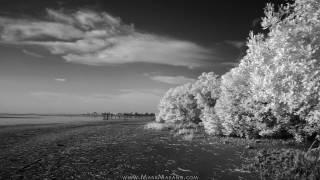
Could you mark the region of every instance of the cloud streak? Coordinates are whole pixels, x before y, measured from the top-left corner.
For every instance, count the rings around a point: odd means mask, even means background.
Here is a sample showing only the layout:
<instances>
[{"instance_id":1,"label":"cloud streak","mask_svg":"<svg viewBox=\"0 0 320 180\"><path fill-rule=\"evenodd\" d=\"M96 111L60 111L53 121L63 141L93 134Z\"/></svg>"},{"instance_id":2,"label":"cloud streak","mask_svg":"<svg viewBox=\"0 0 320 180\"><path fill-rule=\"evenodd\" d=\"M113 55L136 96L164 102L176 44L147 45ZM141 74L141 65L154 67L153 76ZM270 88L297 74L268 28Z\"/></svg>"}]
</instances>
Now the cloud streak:
<instances>
[{"instance_id":1,"label":"cloud streak","mask_svg":"<svg viewBox=\"0 0 320 180\"><path fill-rule=\"evenodd\" d=\"M124 108L126 112L147 112L145 111L155 112L157 105L162 94L161 95L157 92L150 89L150 91L143 91L131 89L121 91L119 94L112 94L114 93L106 94L92 93L88 94L68 93L62 92L42 91L38 91L30 92L30 96L32 97L34 101L43 101L47 102L45 107L53 107L58 108L59 111L63 112L63 109L72 107L76 104L78 104L77 109L83 109L83 111L98 111L102 112L109 111L122 111L118 107Z\"/></svg>"},{"instance_id":2,"label":"cloud streak","mask_svg":"<svg viewBox=\"0 0 320 180\"><path fill-rule=\"evenodd\" d=\"M235 47L239 49L240 49L246 46L246 42L244 41L239 41L231 40L227 40L223 42L225 42L225 43Z\"/></svg>"},{"instance_id":3,"label":"cloud streak","mask_svg":"<svg viewBox=\"0 0 320 180\"><path fill-rule=\"evenodd\" d=\"M56 78L53 80L60 82L66 82L68 80L64 78Z\"/></svg>"},{"instance_id":4,"label":"cloud streak","mask_svg":"<svg viewBox=\"0 0 320 180\"><path fill-rule=\"evenodd\" d=\"M59 55L68 62L92 65L101 65L131 63L141 62L181 66L185 66L192 68L204 65L210 60L214 58L212 52L208 49L192 42L174 39L146 33L140 32L133 27L133 25L128 25L122 22L120 18L117 18L105 12L101 13L87 10L81 10L70 13L47 9L47 17L41 20L37 19L24 19L4 17L0 17L0 38L2 43L29 45L36 45L45 47L53 54Z\"/></svg>"},{"instance_id":5,"label":"cloud streak","mask_svg":"<svg viewBox=\"0 0 320 180\"><path fill-rule=\"evenodd\" d=\"M24 54L38 58L42 58L45 56L35 53L36 52L32 52L24 49L22 51Z\"/></svg>"},{"instance_id":6,"label":"cloud streak","mask_svg":"<svg viewBox=\"0 0 320 180\"><path fill-rule=\"evenodd\" d=\"M168 84L179 85L188 83L192 83L192 82L196 81L196 79L190 78L183 76L150 76L150 80L151 79L155 81Z\"/></svg>"}]
</instances>

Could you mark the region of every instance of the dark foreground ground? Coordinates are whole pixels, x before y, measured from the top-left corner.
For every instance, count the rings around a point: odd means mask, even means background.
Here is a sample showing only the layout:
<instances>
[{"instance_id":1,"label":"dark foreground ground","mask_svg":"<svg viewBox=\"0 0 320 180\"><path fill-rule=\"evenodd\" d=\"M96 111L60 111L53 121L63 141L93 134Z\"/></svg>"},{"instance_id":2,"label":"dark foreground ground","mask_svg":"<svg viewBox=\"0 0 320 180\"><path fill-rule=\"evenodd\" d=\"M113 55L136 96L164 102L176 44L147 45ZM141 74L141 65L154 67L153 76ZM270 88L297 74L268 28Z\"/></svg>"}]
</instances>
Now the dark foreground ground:
<instances>
[{"instance_id":1,"label":"dark foreground ground","mask_svg":"<svg viewBox=\"0 0 320 180\"><path fill-rule=\"evenodd\" d=\"M186 141L181 138L172 136L168 131L145 130L142 126L151 120L135 119L137 120L117 120L107 121L85 122L62 124L25 125L5 126L0 126L0 179L125 179L125 176L140 177L144 175L161 177L178 175L188 179L257 179L256 175L249 172L241 171L242 158L247 148L243 146L235 146L228 143L217 143L204 137L198 137L191 141Z\"/></svg>"}]
</instances>

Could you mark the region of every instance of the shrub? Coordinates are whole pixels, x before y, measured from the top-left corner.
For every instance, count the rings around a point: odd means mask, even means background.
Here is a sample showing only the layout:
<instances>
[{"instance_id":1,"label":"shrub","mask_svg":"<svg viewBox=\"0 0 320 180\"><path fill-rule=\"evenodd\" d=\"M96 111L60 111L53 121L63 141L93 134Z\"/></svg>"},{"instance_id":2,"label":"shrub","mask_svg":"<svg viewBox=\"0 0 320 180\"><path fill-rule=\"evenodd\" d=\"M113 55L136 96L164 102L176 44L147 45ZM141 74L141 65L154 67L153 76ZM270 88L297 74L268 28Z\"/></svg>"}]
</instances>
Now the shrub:
<instances>
[{"instance_id":1,"label":"shrub","mask_svg":"<svg viewBox=\"0 0 320 180\"><path fill-rule=\"evenodd\" d=\"M309 134L313 134L319 130L319 105L320 75L319 56L320 34L319 30L320 26L320 2L317 0L298 0L294 3L280 7L277 12L271 4L267 5L262 23L263 28L269 30L267 38L258 38L252 37L248 44L249 48L247 55L257 64L250 75L250 88L252 95L251 101L262 103L258 108L257 104L253 109L255 113L254 118L264 125L259 127L263 131L270 130L276 132L276 129L285 129L299 141L300 141Z\"/></svg>"},{"instance_id":2,"label":"shrub","mask_svg":"<svg viewBox=\"0 0 320 180\"><path fill-rule=\"evenodd\" d=\"M318 148L312 150L308 152L305 152L301 150L283 149L279 150L263 150L259 151L252 162L251 166L251 170L258 172L261 176L265 178L278 179L298 179L296 180L305 179L313 179L315 180L320 178L320 161L319 157L320 149Z\"/></svg>"},{"instance_id":3,"label":"shrub","mask_svg":"<svg viewBox=\"0 0 320 180\"><path fill-rule=\"evenodd\" d=\"M239 67L233 69L229 72L222 76L221 81L221 93L219 98L215 107L215 111L217 115L221 121L223 128L223 135L245 137L247 133L246 132L253 126L247 117L250 115L244 107L245 102L250 96L250 92L248 82L246 78L244 77L248 76L245 74L247 71ZM247 68L249 66L240 66Z\"/></svg>"},{"instance_id":4,"label":"shrub","mask_svg":"<svg viewBox=\"0 0 320 180\"><path fill-rule=\"evenodd\" d=\"M208 133L217 135L221 133L221 124L218 118L215 114L213 108L219 96L219 91L220 81L217 75L212 72L208 73L203 73L194 84L187 84L180 86L168 90L164 96L160 101L159 108L159 113L157 117L157 122L163 122L180 123L182 124L192 122L190 123L198 124L201 122L204 127Z\"/></svg>"},{"instance_id":5,"label":"shrub","mask_svg":"<svg viewBox=\"0 0 320 180\"><path fill-rule=\"evenodd\" d=\"M305 138L318 132L320 128L319 122L320 106L320 69L319 62L320 55L320 2L317 0L298 0L294 3L281 6L277 12L271 4L267 5L262 23L262 27L269 31L267 35L250 33L247 54L240 62L239 66L222 76L221 89L221 94L217 104L216 110L219 117L222 121L223 126L227 135L247 136L255 135L257 133L261 136L275 136L291 134L297 141L301 141Z\"/></svg>"},{"instance_id":6,"label":"shrub","mask_svg":"<svg viewBox=\"0 0 320 180\"><path fill-rule=\"evenodd\" d=\"M200 109L197 108L197 103L195 98L191 91L192 85L191 83L169 89L161 100L158 109L159 109L159 113L157 117L157 121L159 122L161 121L174 123L172 122L188 122L199 123L200 121L199 114L200 116Z\"/></svg>"},{"instance_id":7,"label":"shrub","mask_svg":"<svg viewBox=\"0 0 320 180\"><path fill-rule=\"evenodd\" d=\"M203 73L193 85L192 90L195 95L195 99L197 100L197 106L201 111L200 118L204 127L205 131L209 134L216 135L221 135L222 133L222 126L220 121L214 110L214 107L218 98L219 98L220 92L220 80L217 75L216 75L212 72L208 73Z\"/></svg>"},{"instance_id":8,"label":"shrub","mask_svg":"<svg viewBox=\"0 0 320 180\"><path fill-rule=\"evenodd\" d=\"M144 129L148 129L161 130L169 129L172 125L173 126L172 124L168 123L167 123L152 122L148 123L144 126Z\"/></svg>"}]
</instances>

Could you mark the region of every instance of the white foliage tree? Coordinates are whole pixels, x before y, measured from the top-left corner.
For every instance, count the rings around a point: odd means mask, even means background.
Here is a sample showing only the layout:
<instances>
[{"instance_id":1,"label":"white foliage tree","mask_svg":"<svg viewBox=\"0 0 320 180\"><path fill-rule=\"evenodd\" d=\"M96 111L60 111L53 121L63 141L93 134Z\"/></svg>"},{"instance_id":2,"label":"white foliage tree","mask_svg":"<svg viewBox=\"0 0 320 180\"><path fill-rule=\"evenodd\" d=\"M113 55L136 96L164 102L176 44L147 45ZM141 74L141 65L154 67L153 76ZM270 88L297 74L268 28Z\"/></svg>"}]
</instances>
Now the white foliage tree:
<instances>
[{"instance_id":1,"label":"white foliage tree","mask_svg":"<svg viewBox=\"0 0 320 180\"><path fill-rule=\"evenodd\" d=\"M252 101L257 102L265 102L264 108L258 108L255 114L260 113L256 118L263 124L259 128L262 130L260 134L271 132L273 133L280 129L284 129L295 136L298 141L308 134L312 134L319 130L319 108L320 68L319 64L320 28L320 0L297 0L294 4L283 6L276 12L273 6L269 4L266 9L262 24L263 28L269 30L268 36L263 40L259 40L259 45L249 44L249 49L258 49L248 53L255 62L259 65L254 68L251 74L250 83L251 81ZM265 116L269 114L267 119L262 121L261 115Z\"/></svg>"},{"instance_id":2,"label":"white foliage tree","mask_svg":"<svg viewBox=\"0 0 320 180\"><path fill-rule=\"evenodd\" d=\"M319 0L298 0L294 3L281 6L277 12L272 5L268 4L265 13L266 17L263 18L262 26L270 32L265 36L261 34L256 35L250 34L248 45L247 55L243 58L238 66L222 77L221 90L221 96L216 107L217 113L222 121L227 134L234 134L240 136L247 136L258 131L261 136L268 135L272 136L286 132L293 134L298 141L307 135L316 133L319 129L319 105L320 71L319 67L320 23L320 4Z\"/></svg>"},{"instance_id":3,"label":"white foliage tree","mask_svg":"<svg viewBox=\"0 0 320 180\"><path fill-rule=\"evenodd\" d=\"M182 123L186 122L199 123L200 121L199 117L200 113L200 109L197 108L197 102L192 91L192 85L193 84L189 83L184 85L169 89L164 96L160 101L159 108L159 113L157 117L157 121L160 122L162 121L167 122L178 122Z\"/></svg>"},{"instance_id":4,"label":"white foliage tree","mask_svg":"<svg viewBox=\"0 0 320 180\"><path fill-rule=\"evenodd\" d=\"M217 75L216 75L212 72L208 73L203 73L193 85L193 89L192 90L195 95L197 102L198 107L201 111L200 118L206 131L208 134L219 135L222 133L222 128L221 123L214 110L214 107L218 98L219 98L220 90L220 80Z\"/></svg>"},{"instance_id":5,"label":"white foliage tree","mask_svg":"<svg viewBox=\"0 0 320 180\"><path fill-rule=\"evenodd\" d=\"M249 131L253 129L253 125L248 118L250 115L244 106L248 98L250 98L250 92L248 78L249 74L248 73L248 65L244 60L238 67L233 69L221 77L221 87L220 85L221 91L220 96L215 107L215 111L220 119L222 123L223 129L223 135L245 137Z\"/></svg>"},{"instance_id":6,"label":"white foliage tree","mask_svg":"<svg viewBox=\"0 0 320 180\"><path fill-rule=\"evenodd\" d=\"M240 62L239 66L232 69L221 77L221 81L212 73L204 73L193 85L188 84L169 90L160 102L159 120L188 121L197 122L200 117L208 133L217 134L233 135L242 137L263 136L281 136L291 134L299 141L308 136L318 134L320 130L320 0L297 0L293 3L280 6L276 12L272 4L268 4L265 10L265 16L262 20L262 27L269 33L255 35L251 32L247 44L248 48L246 56Z\"/></svg>"}]
</instances>

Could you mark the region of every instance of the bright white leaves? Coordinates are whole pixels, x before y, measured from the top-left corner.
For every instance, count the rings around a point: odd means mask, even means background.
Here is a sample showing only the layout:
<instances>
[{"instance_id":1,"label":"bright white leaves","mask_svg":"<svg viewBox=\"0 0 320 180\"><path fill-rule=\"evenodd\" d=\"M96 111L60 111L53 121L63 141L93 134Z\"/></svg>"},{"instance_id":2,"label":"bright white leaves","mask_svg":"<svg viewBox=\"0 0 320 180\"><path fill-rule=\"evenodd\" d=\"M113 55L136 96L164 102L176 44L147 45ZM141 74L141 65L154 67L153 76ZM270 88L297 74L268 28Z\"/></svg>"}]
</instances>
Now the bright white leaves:
<instances>
[{"instance_id":1,"label":"bright white leaves","mask_svg":"<svg viewBox=\"0 0 320 180\"><path fill-rule=\"evenodd\" d=\"M200 111L197 107L196 99L195 98L193 93L192 95L192 85L193 84L189 83L184 85L169 89L165 94L163 98L160 100L159 109L159 113L157 117L157 121L174 122L199 122L199 117Z\"/></svg>"},{"instance_id":2,"label":"bright white leaves","mask_svg":"<svg viewBox=\"0 0 320 180\"><path fill-rule=\"evenodd\" d=\"M159 106L159 113L157 117L157 121L174 122L190 122L199 123L201 120L206 130L209 134L221 134L221 129L219 119L215 117L213 108L219 95L219 88L220 84L218 76L211 72L212 73L204 73L199 77L197 81L192 84L190 83L170 89L164 96L161 100Z\"/></svg>"},{"instance_id":3,"label":"bright white leaves","mask_svg":"<svg viewBox=\"0 0 320 180\"><path fill-rule=\"evenodd\" d=\"M246 132L258 131L260 135L278 135L278 133L285 131L293 135L298 139L307 134L311 134L317 131L315 120L319 111L319 95L320 79L319 68L320 8L319 1L313 0L302 1L298 0L292 5L283 6L278 12L275 12L273 6L268 5L266 9L266 17L263 19L262 26L270 31L267 36L251 34L249 39L247 55L242 59L239 66L227 74L222 77L222 94L217 109L218 113L227 125L229 133L233 132L237 135L242 136L242 130L236 130L234 126L240 125Z\"/></svg>"},{"instance_id":4,"label":"bright white leaves","mask_svg":"<svg viewBox=\"0 0 320 180\"><path fill-rule=\"evenodd\" d=\"M216 75L212 72L208 73L203 73L193 85L192 91L196 98L198 107L201 111L200 118L202 121L205 130L208 134L219 135L222 133L222 129L220 120L219 119L216 115L214 111L214 107L218 98L219 98L220 92L220 80L217 75Z\"/></svg>"},{"instance_id":5,"label":"bright white leaves","mask_svg":"<svg viewBox=\"0 0 320 180\"><path fill-rule=\"evenodd\" d=\"M201 110L200 118L205 126L206 131L212 134L218 134L221 132L226 135L234 135L242 137L267 136L283 136L292 135L299 141L308 136L319 132L320 128L320 33L320 0L296 0L295 3L280 7L278 11L275 11L272 5L268 5L265 11L265 16L262 23L263 28L270 32L265 36L261 34L255 35L251 33L247 44L248 48L246 56L240 62L240 64L221 77L221 84L213 74L204 74L200 76L198 81L193 84L193 88L184 89L184 94L192 93L197 101L197 108ZM160 109L165 107L164 103ZM182 92L178 87L177 91Z\"/></svg>"}]
</instances>

